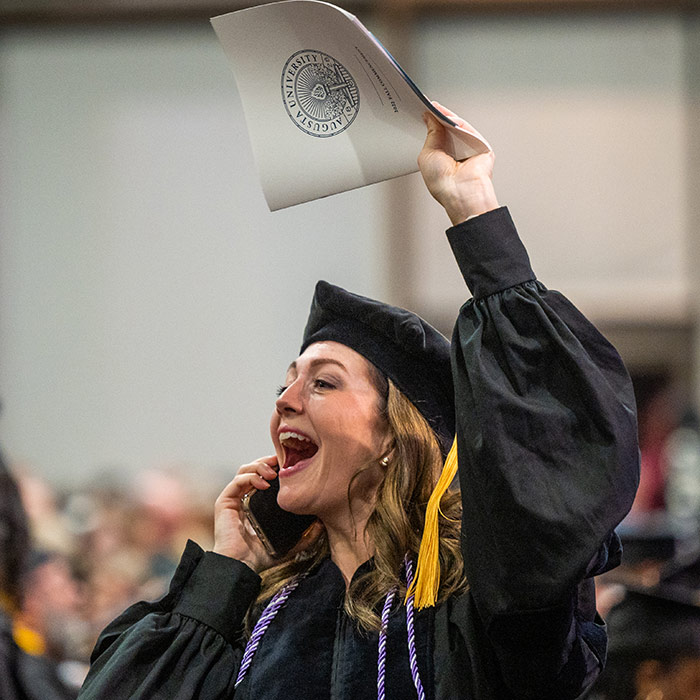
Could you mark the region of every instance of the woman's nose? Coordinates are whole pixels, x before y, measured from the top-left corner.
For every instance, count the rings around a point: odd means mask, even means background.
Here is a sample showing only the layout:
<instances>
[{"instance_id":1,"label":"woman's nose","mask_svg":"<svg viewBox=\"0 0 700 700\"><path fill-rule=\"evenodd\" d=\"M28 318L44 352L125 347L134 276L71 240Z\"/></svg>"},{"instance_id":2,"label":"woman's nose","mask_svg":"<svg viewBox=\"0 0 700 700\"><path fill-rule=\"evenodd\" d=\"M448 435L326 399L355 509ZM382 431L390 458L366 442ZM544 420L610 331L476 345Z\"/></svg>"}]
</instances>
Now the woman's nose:
<instances>
[{"instance_id":1,"label":"woman's nose","mask_svg":"<svg viewBox=\"0 0 700 700\"><path fill-rule=\"evenodd\" d=\"M303 410L301 392L299 382L295 381L290 384L286 388L276 401L276 410L281 415L287 413L299 413Z\"/></svg>"}]
</instances>

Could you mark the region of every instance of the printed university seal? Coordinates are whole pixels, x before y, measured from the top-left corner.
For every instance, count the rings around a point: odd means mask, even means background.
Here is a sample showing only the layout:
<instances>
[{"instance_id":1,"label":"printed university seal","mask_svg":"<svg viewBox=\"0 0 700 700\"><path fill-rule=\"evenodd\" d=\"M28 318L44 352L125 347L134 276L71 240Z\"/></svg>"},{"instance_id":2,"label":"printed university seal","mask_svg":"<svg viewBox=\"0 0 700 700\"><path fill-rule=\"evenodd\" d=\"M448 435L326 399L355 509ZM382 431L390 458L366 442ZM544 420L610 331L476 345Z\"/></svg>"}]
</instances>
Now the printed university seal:
<instances>
[{"instance_id":1,"label":"printed university seal","mask_svg":"<svg viewBox=\"0 0 700 700\"><path fill-rule=\"evenodd\" d=\"M282 74L281 87L284 104L289 117L299 129L312 136L323 138L336 135L344 131L353 122L359 110L359 91L355 81L347 69L330 55L320 51L308 49L296 52L286 61Z\"/></svg>"}]
</instances>

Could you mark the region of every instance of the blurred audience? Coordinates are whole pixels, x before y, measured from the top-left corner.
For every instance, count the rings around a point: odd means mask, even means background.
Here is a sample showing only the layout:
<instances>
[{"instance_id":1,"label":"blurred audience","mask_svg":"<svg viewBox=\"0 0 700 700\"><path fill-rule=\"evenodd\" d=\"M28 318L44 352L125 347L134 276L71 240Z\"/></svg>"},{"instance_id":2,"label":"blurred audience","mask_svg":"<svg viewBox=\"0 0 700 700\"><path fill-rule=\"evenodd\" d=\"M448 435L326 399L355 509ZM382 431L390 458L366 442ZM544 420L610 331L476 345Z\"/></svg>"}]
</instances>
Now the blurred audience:
<instances>
[{"instance_id":1,"label":"blurred audience","mask_svg":"<svg viewBox=\"0 0 700 700\"><path fill-rule=\"evenodd\" d=\"M662 589L626 590L623 598L610 612L608 622L610 641L607 666L596 685L591 700L698 700L700 696L700 608L691 603L665 596Z\"/></svg>"},{"instance_id":2,"label":"blurred audience","mask_svg":"<svg viewBox=\"0 0 700 700\"><path fill-rule=\"evenodd\" d=\"M641 461L640 483L632 512L638 514L664 510L666 506L666 489L669 466L667 447L668 440L679 423L683 408L683 403L675 387L671 385L667 377L661 374L651 374L633 379L638 408L639 438Z\"/></svg>"},{"instance_id":3,"label":"blurred audience","mask_svg":"<svg viewBox=\"0 0 700 700\"><path fill-rule=\"evenodd\" d=\"M86 673L92 648L103 627L132 603L144 599L154 600L164 594L188 537L209 548L213 545L213 503L228 475L212 480L211 488L202 492L202 486L173 469L154 469L140 473L131 480L124 478L124 469L102 474L93 485L64 494L26 468L17 470L14 479L3 463L0 467L0 699L6 700L68 700L75 697Z\"/></svg>"},{"instance_id":4,"label":"blurred audience","mask_svg":"<svg viewBox=\"0 0 700 700\"><path fill-rule=\"evenodd\" d=\"M640 487L631 513L618 530L624 546L622 566L596 579L598 610L607 621L610 641L607 666L588 698L592 700L700 700L700 425L696 413L688 407L686 393L669 383L667 376L651 375L634 381L638 403L641 458Z\"/></svg>"},{"instance_id":5,"label":"blurred audience","mask_svg":"<svg viewBox=\"0 0 700 700\"><path fill-rule=\"evenodd\" d=\"M594 689L591 700L698 700L700 696L700 608L697 603L700 589L700 558L695 554L686 561L676 557L661 568L658 584L650 586L628 586L619 591L619 600L612 608L607 618L610 637L607 666Z\"/></svg>"}]
</instances>

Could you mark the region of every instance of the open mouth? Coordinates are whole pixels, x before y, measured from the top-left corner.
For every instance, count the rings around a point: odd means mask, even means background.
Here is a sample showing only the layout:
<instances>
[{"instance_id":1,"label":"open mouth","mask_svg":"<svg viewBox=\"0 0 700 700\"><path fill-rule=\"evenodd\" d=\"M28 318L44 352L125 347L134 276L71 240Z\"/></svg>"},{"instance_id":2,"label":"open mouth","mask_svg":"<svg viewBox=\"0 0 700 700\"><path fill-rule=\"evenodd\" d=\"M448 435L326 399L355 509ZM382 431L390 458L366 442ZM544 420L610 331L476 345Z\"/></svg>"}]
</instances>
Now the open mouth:
<instances>
[{"instance_id":1,"label":"open mouth","mask_svg":"<svg viewBox=\"0 0 700 700\"><path fill-rule=\"evenodd\" d=\"M279 439L284 451L284 462L281 469L286 469L292 467L305 460L309 460L315 455L318 450L318 446L307 436L295 431L284 431L279 434Z\"/></svg>"}]
</instances>

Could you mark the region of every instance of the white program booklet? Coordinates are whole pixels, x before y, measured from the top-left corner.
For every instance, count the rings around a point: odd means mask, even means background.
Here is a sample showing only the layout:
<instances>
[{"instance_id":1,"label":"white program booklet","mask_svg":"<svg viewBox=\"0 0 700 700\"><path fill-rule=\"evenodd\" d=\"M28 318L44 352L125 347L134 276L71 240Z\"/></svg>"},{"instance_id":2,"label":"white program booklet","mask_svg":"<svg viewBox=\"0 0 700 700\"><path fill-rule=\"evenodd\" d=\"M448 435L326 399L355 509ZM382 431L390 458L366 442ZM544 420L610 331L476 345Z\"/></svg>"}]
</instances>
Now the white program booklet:
<instances>
[{"instance_id":1,"label":"white program booklet","mask_svg":"<svg viewBox=\"0 0 700 700\"><path fill-rule=\"evenodd\" d=\"M261 183L269 207L272 211L417 171L417 157L427 134L421 115L430 110L448 126L452 154L459 160L490 150L483 138L457 126L437 111L375 37L353 15L333 5L315 0L287 0L221 15L210 20L229 59L238 86Z\"/></svg>"}]
</instances>

